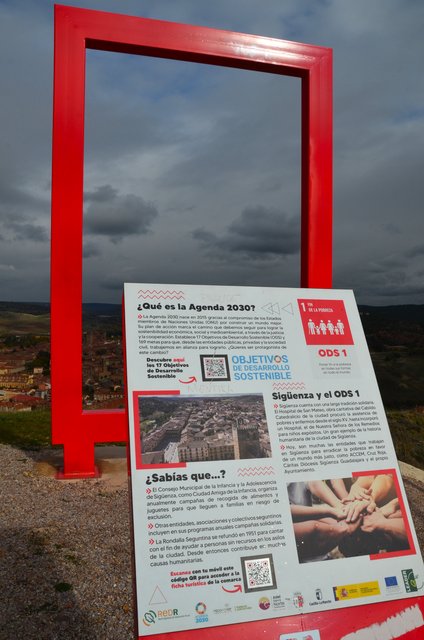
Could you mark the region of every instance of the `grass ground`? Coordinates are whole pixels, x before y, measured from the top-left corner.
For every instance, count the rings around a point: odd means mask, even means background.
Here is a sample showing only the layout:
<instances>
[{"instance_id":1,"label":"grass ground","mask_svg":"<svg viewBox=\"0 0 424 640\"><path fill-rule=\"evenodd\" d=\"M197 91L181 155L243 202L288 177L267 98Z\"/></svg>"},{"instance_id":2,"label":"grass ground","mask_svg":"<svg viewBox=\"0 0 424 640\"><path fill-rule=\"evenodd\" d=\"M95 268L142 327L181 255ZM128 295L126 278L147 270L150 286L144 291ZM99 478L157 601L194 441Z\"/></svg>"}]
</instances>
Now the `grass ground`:
<instances>
[{"instance_id":1,"label":"grass ground","mask_svg":"<svg viewBox=\"0 0 424 640\"><path fill-rule=\"evenodd\" d=\"M49 410L39 410L27 412L14 412L0 413L0 443L12 445L24 449L36 449L51 446L51 414Z\"/></svg>"},{"instance_id":2,"label":"grass ground","mask_svg":"<svg viewBox=\"0 0 424 640\"><path fill-rule=\"evenodd\" d=\"M402 411L388 411L388 418L390 429L392 436L398 459L419 468L424 469L424 413L411 410L406 410Z\"/></svg>"}]
</instances>

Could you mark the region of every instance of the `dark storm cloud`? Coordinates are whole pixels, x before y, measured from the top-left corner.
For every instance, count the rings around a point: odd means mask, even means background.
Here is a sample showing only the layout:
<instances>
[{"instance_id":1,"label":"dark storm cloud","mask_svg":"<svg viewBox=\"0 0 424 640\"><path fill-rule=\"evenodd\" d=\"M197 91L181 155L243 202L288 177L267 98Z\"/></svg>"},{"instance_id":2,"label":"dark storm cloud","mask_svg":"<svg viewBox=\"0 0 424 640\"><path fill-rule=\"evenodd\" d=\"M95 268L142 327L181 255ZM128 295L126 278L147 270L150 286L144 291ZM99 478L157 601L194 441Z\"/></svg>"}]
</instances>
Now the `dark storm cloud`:
<instances>
[{"instance_id":1,"label":"dark storm cloud","mask_svg":"<svg viewBox=\"0 0 424 640\"><path fill-rule=\"evenodd\" d=\"M400 282L391 282L384 284L380 284L377 290L371 286L368 290L365 286L361 292L363 296L371 295L375 296L376 299L374 303L381 304L415 304L418 302L405 302L404 297L409 296L413 299L420 299L424 293L424 284L418 284L410 285L405 279Z\"/></svg>"},{"instance_id":2,"label":"dark storm cloud","mask_svg":"<svg viewBox=\"0 0 424 640\"><path fill-rule=\"evenodd\" d=\"M85 132L85 153L86 161L93 162L109 157L123 156L143 150L150 150L166 143L161 125L161 119L155 111L150 109L149 101L144 97L153 91L149 85L145 66L149 67L140 56L129 56L126 60L126 70L123 75L121 57L115 53L100 52L87 50L86 74L87 78ZM120 86L127 98L123 101L119 91L114 91L113 86ZM173 134L178 137L178 129Z\"/></svg>"},{"instance_id":3,"label":"dark storm cloud","mask_svg":"<svg viewBox=\"0 0 424 640\"><path fill-rule=\"evenodd\" d=\"M87 191L84 194L84 198L86 202L93 203L103 203L108 202L114 199L118 196L118 191L109 185L102 185L95 190L91 192Z\"/></svg>"},{"instance_id":4,"label":"dark storm cloud","mask_svg":"<svg viewBox=\"0 0 424 640\"><path fill-rule=\"evenodd\" d=\"M420 244L422 245L417 245L408 250L405 255L410 258L413 258L418 257L424 255L424 244Z\"/></svg>"},{"instance_id":5,"label":"dark storm cloud","mask_svg":"<svg viewBox=\"0 0 424 640\"><path fill-rule=\"evenodd\" d=\"M84 242L83 249L83 258L87 258L96 257L100 255L101 255L101 253L98 247L94 243L90 242Z\"/></svg>"},{"instance_id":6,"label":"dark storm cloud","mask_svg":"<svg viewBox=\"0 0 424 640\"><path fill-rule=\"evenodd\" d=\"M387 273L393 270L404 268L406 267L407 263L406 259L402 257L398 256L389 256L391 257L384 258L376 263L371 262L368 268L370 273Z\"/></svg>"},{"instance_id":7,"label":"dark storm cloud","mask_svg":"<svg viewBox=\"0 0 424 640\"><path fill-rule=\"evenodd\" d=\"M44 194L34 193L28 185L22 183L22 176L19 172L15 172L12 167L13 162L9 163L6 154L2 158L0 155L0 221L12 228L12 223L19 225L26 222L31 223L40 216L47 218L50 208L50 199Z\"/></svg>"},{"instance_id":8,"label":"dark storm cloud","mask_svg":"<svg viewBox=\"0 0 424 640\"><path fill-rule=\"evenodd\" d=\"M49 238L48 231L45 225L39 223L36 213L32 216L21 212L31 210L31 206L23 206L24 203L31 204L40 202L38 198L23 197L17 189L18 196L12 199L8 202L3 200L0 206L0 225L3 231L3 237L10 242L19 241L33 241L37 243L47 242ZM19 245L16 248L19 256ZM0 190L0 200L3 194Z\"/></svg>"},{"instance_id":9,"label":"dark storm cloud","mask_svg":"<svg viewBox=\"0 0 424 640\"><path fill-rule=\"evenodd\" d=\"M44 199L36 196L21 188L11 185L4 177L2 181L0 177L0 196L1 210L6 211L12 209L26 210L30 209L38 211L43 210L49 210L49 202L45 197Z\"/></svg>"},{"instance_id":10,"label":"dark storm cloud","mask_svg":"<svg viewBox=\"0 0 424 640\"><path fill-rule=\"evenodd\" d=\"M298 254L300 247L300 224L298 218L289 218L284 214L259 205L255 207L244 209L240 216L229 225L224 235L219 236L203 229L193 230L193 237L201 243L206 251L210 253L218 252L230 255L237 254L252 259L262 259L274 256L284 256Z\"/></svg>"},{"instance_id":11,"label":"dark storm cloud","mask_svg":"<svg viewBox=\"0 0 424 640\"><path fill-rule=\"evenodd\" d=\"M401 229L398 225L391 223L386 223L388 224L383 224L383 229L387 232L394 235L398 235L401 234Z\"/></svg>"},{"instance_id":12,"label":"dark storm cloud","mask_svg":"<svg viewBox=\"0 0 424 640\"><path fill-rule=\"evenodd\" d=\"M107 236L113 243L122 240L125 236L137 234L145 234L149 232L152 223L158 215L156 207L151 203L146 201L141 197L133 194L119 195L119 191L108 185L103 185L94 191L85 193L85 199L88 204L86 208L84 221L86 233L94 235Z\"/></svg>"},{"instance_id":13,"label":"dark storm cloud","mask_svg":"<svg viewBox=\"0 0 424 640\"><path fill-rule=\"evenodd\" d=\"M38 242L46 242L48 239L48 235L47 230L43 226L26 222L6 222L4 225L5 228L13 232L13 236L14 240L30 240Z\"/></svg>"},{"instance_id":14,"label":"dark storm cloud","mask_svg":"<svg viewBox=\"0 0 424 640\"><path fill-rule=\"evenodd\" d=\"M300 165L300 141L298 137L300 110L300 83L297 79L256 74L241 73L231 69L217 69L207 66L202 76L209 79L208 89L193 97L194 106L187 102L187 111L193 118L195 136L187 134L188 142L179 161L167 171L163 177L169 187L187 186L195 192L200 186L206 194L211 193L216 197L218 193L228 194L232 192L247 193L256 188L263 198L265 191L268 197L285 185L285 200L293 201L292 192L296 190L299 183ZM290 117L286 119L281 114L282 104Z\"/></svg>"},{"instance_id":15,"label":"dark storm cloud","mask_svg":"<svg viewBox=\"0 0 424 640\"><path fill-rule=\"evenodd\" d=\"M0 47L1 91L0 110L2 141L2 154L0 159L8 168L8 177L11 193L15 189L20 189L27 194L31 192L36 178L42 177L45 183L50 173L51 135L51 111L53 46L52 35L53 13L50 3L20 0L16 2L0 2Z\"/></svg>"},{"instance_id":16,"label":"dark storm cloud","mask_svg":"<svg viewBox=\"0 0 424 640\"><path fill-rule=\"evenodd\" d=\"M122 291L123 287L123 284L122 279L118 278L114 280L111 279L105 280L101 282L101 287L106 290L109 291Z\"/></svg>"}]
</instances>

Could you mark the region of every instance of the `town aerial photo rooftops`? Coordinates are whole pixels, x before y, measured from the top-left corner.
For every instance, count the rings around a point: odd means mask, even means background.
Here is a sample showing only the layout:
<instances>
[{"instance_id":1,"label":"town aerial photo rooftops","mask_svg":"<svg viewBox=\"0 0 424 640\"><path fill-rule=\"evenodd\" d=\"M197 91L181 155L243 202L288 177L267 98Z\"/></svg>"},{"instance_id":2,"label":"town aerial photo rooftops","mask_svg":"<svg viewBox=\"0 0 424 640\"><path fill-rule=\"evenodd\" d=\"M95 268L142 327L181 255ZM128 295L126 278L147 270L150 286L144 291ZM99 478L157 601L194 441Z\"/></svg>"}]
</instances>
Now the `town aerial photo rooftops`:
<instances>
[{"instance_id":1,"label":"town aerial photo rooftops","mask_svg":"<svg viewBox=\"0 0 424 640\"><path fill-rule=\"evenodd\" d=\"M196 461L226 460L271 457L269 436L262 394L246 394L242 395L201 396L145 397L139 398L139 414L142 445L142 460L144 464L170 463Z\"/></svg>"}]
</instances>

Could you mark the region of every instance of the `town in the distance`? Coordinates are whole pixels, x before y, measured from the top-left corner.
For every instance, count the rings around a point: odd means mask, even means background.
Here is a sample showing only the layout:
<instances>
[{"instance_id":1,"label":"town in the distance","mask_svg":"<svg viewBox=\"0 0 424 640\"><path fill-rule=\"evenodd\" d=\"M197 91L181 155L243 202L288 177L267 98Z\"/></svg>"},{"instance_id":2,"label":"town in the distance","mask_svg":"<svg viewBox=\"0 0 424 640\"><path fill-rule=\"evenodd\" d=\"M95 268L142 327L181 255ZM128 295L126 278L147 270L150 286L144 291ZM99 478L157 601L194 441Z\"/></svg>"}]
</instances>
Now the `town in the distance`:
<instances>
[{"instance_id":1,"label":"town in the distance","mask_svg":"<svg viewBox=\"0 0 424 640\"><path fill-rule=\"evenodd\" d=\"M26 412L50 407L51 393L50 366L50 328L49 305L36 303L12 303L0 302L0 412ZM124 398L122 360L121 320L119 305L84 305L83 311L82 368L82 393L84 409L112 409L124 407ZM66 362L66 349L64 349L64 359Z\"/></svg>"}]
</instances>

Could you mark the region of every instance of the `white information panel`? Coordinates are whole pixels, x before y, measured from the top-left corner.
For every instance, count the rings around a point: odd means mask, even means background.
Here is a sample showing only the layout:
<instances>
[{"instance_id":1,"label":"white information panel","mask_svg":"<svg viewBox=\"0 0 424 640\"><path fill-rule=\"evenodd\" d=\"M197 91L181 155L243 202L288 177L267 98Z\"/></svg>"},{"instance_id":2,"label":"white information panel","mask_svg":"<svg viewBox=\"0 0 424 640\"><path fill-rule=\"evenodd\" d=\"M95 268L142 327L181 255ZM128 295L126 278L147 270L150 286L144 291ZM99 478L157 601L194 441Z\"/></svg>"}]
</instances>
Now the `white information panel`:
<instances>
[{"instance_id":1,"label":"white information panel","mask_svg":"<svg viewBox=\"0 0 424 640\"><path fill-rule=\"evenodd\" d=\"M313 612L420 595L423 579L423 565L391 439L353 292L330 290L139 284L126 284L124 293L128 403L138 631L140 636Z\"/></svg>"}]
</instances>

